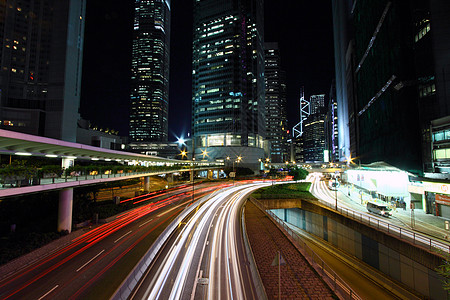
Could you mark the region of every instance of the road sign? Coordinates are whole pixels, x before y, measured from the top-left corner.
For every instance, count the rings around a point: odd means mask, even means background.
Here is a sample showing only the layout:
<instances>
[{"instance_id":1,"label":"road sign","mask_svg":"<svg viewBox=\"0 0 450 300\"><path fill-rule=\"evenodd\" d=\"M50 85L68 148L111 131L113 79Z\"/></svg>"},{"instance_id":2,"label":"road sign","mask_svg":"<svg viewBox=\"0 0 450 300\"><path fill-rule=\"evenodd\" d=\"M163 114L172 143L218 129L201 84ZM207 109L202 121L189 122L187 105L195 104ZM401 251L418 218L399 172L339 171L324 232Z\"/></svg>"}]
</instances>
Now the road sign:
<instances>
[{"instance_id":1,"label":"road sign","mask_svg":"<svg viewBox=\"0 0 450 300\"><path fill-rule=\"evenodd\" d=\"M236 176L236 172L230 172L229 175L229 177L234 178Z\"/></svg>"}]
</instances>

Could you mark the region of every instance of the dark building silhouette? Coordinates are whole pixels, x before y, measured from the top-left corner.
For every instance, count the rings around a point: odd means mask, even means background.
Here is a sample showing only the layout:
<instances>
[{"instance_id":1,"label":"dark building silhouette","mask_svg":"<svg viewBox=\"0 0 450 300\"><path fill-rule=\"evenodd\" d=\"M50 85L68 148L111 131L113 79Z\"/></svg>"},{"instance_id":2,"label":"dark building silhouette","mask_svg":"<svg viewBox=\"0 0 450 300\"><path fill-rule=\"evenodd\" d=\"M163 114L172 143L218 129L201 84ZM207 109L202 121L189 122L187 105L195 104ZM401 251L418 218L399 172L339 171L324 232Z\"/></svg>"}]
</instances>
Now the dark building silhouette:
<instances>
[{"instance_id":1,"label":"dark building silhouette","mask_svg":"<svg viewBox=\"0 0 450 300\"><path fill-rule=\"evenodd\" d=\"M135 143L152 142L165 142L168 138L169 78L170 22L170 0L148 0L146 1L135 1L134 30L132 56L130 115L130 140Z\"/></svg>"},{"instance_id":2,"label":"dark building silhouette","mask_svg":"<svg viewBox=\"0 0 450 300\"><path fill-rule=\"evenodd\" d=\"M85 0L62 0L58 1L42 0L32 0L28 1L0 1L0 64L0 128L15 131L75 142L76 136L81 83L84 29Z\"/></svg>"},{"instance_id":3,"label":"dark building silhouette","mask_svg":"<svg viewBox=\"0 0 450 300\"><path fill-rule=\"evenodd\" d=\"M435 163L443 165L450 160L450 156L437 159L435 153L439 148L434 149L431 121L449 116L450 77L449 72L450 30L449 21L450 3L446 1L389 1L333 1L333 10L335 41L336 75L336 94L338 106L340 161L348 158L346 151L354 157L356 156L364 163L383 161L409 171L419 174L436 171Z\"/></svg>"}]
</instances>

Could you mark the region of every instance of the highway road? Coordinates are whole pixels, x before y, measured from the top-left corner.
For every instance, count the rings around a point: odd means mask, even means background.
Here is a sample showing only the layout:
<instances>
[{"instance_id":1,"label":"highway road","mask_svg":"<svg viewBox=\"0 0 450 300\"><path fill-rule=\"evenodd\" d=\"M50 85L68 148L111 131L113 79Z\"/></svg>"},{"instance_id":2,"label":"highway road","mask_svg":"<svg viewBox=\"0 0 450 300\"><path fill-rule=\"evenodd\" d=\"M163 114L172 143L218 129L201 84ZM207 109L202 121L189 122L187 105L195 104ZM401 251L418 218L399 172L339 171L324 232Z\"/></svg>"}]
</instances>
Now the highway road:
<instances>
[{"instance_id":1,"label":"highway road","mask_svg":"<svg viewBox=\"0 0 450 300\"><path fill-rule=\"evenodd\" d=\"M178 229L167 242L142 279L138 284L131 299L257 299L256 290L251 277L249 263L246 256L243 241L241 223L242 206L246 199L248 194L258 188L268 185L267 183L254 183L230 187L213 194L206 200L199 203L195 210L184 220L179 223Z\"/></svg>"},{"instance_id":2,"label":"highway road","mask_svg":"<svg viewBox=\"0 0 450 300\"><path fill-rule=\"evenodd\" d=\"M192 186L185 186L162 194L154 193L127 200L137 204L146 201L150 202L122 214L112 221L89 230L61 249L49 254L40 260L0 281L0 299L108 299L163 230L188 205L192 202ZM206 184L200 184L195 186L195 195L197 199L226 185L216 185Z\"/></svg>"}]
</instances>

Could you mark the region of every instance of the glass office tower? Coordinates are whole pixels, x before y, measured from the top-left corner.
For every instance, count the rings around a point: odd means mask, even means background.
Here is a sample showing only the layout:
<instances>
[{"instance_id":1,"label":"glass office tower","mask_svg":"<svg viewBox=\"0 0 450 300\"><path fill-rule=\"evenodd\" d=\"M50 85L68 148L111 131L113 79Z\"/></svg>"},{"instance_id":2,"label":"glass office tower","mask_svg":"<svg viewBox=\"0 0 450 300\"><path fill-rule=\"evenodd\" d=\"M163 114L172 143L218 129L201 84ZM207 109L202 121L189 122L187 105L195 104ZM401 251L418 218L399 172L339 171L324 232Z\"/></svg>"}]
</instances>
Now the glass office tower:
<instances>
[{"instance_id":1,"label":"glass office tower","mask_svg":"<svg viewBox=\"0 0 450 300\"><path fill-rule=\"evenodd\" d=\"M288 146L287 142L288 136L287 132L288 128L287 123L286 100L286 73L281 69L280 60L280 53L278 43L269 43L265 42L265 77L266 99L265 107L266 113L266 135L267 139L270 143L270 158L273 163L283 163L291 158L288 155Z\"/></svg>"},{"instance_id":2,"label":"glass office tower","mask_svg":"<svg viewBox=\"0 0 450 300\"><path fill-rule=\"evenodd\" d=\"M250 167L258 165L258 158L264 158L264 142L265 134L264 111L265 94L264 85L263 10L263 0L195 0L194 5L193 54L193 111L192 124L196 157L201 153L200 159L219 160L234 159L239 156L243 158L241 163Z\"/></svg>"},{"instance_id":3,"label":"glass office tower","mask_svg":"<svg viewBox=\"0 0 450 300\"><path fill-rule=\"evenodd\" d=\"M75 142L80 98L84 32L85 0L64 0L58 1L36 0L27 1L0 1L0 128L3 129Z\"/></svg>"},{"instance_id":4,"label":"glass office tower","mask_svg":"<svg viewBox=\"0 0 450 300\"><path fill-rule=\"evenodd\" d=\"M134 33L132 55L130 123L130 140L137 143L146 142L163 142L168 140L169 76L170 22L170 0L135 0Z\"/></svg>"}]
</instances>

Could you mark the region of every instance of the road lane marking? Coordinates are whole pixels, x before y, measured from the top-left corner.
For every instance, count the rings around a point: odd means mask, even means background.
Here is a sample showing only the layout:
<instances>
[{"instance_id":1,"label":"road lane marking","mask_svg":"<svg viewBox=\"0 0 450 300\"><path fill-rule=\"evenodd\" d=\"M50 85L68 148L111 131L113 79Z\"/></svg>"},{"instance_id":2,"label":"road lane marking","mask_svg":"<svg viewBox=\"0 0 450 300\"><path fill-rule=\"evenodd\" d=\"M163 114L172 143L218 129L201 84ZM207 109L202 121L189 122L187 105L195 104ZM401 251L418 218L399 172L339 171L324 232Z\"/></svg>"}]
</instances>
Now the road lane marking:
<instances>
[{"instance_id":1,"label":"road lane marking","mask_svg":"<svg viewBox=\"0 0 450 300\"><path fill-rule=\"evenodd\" d=\"M148 223L152 221L154 219L151 219L145 222L138 226L141 227Z\"/></svg>"},{"instance_id":2,"label":"road lane marking","mask_svg":"<svg viewBox=\"0 0 450 300\"><path fill-rule=\"evenodd\" d=\"M39 300L43 299L44 298L57 288L59 285L57 285L54 287L45 294L38 299Z\"/></svg>"},{"instance_id":3,"label":"road lane marking","mask_svg":"<svg viewBox=\"0 0 450 300\"><path fill-rule=\"evenodd\" d=\"M115 243L122 239L124 237L131 233L133 231L130 231L128 232L113 242Z\"/></svg>"},{"instance_id":4,"label":"road lane marking","mask_svg":"<svg viewBox=\"0 0 450 300\"><path fill-rule=\"evenodd\" d=\"M79 271L92 261L100 255L106 250L104 249L100 252L90 260L83 265L81 267L76 270L77 273Z\"/></svg>"},{"instance_id":5,"label":"road lane marking","mask_svg":"<svg viewBox=\"0 0 450 300\"><path fill-rule=\"evenodd\" d=\"M175 209L179 208L179 207L184 205L185 203L178 205L162 213L157 215L157 217L160 217Z\"/></svg>"}]
</instances>

